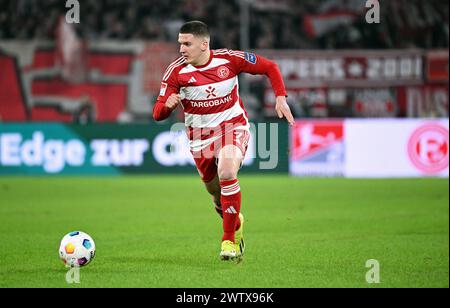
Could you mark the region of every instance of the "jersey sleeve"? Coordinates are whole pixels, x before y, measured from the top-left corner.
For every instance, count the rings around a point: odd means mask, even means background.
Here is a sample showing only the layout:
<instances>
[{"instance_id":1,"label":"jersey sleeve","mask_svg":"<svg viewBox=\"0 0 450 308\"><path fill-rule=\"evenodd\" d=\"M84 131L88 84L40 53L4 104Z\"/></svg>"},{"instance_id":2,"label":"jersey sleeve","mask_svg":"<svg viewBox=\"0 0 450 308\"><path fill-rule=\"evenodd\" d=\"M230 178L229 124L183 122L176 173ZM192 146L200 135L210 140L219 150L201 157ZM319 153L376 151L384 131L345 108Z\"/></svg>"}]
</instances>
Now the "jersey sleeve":
<instances>
[{"instance_id":1,"label":"jersey sleeve","mask_svg":"<svg viewBox=\"0 0 450 308\"><path fill-rule=\"evenodd\" d=\"M236 67L238 73L244 72L245 73L249 73L255 75L266 75L270 81L275 94L275 96L286 96L286 91L285 86L282 75L277 64L259 55L252 53L240 51L230 51L231 58L233 63Z\"/></svg>"},{"instance_id":2,"label":"jersey sleeve","mask_svg":"<svg viewBox=\"0 0 450 308\"><path fill-rule=\"evenodd\" d=\"M180 88L177 80L175 70L170 70L170 66L165 74L161 83L160 91L156 102L153 108L153 118L157 121L161 121L167 119L171 114L174 109L169 108L164 105L170 95L179 93Z\"/></svg>"}]
</instances>

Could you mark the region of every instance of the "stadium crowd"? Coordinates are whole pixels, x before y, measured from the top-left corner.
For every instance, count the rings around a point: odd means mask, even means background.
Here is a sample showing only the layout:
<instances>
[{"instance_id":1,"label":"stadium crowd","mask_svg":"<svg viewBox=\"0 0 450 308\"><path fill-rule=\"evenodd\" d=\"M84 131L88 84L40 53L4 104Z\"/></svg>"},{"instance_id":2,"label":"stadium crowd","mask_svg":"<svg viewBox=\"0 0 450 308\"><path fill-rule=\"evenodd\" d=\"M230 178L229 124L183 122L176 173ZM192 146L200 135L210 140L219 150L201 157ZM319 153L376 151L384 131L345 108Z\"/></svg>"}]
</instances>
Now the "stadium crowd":
<instances>
[{"instance_id":1,"label":"stadium crowd","mask_svg":"<svg viewBox=\"0 0 450 308\"><path fill-rule=\"evenodd\" d=\"M365 20L365 0L251 0L252 6L250 12L250 48L323 49L364 48L449 48L449 32L448 2L444 0L390 0L381 2L381 23L369 25ZM212 48L224 47L239 48L240 18L240 0L153 0L149 1L133 0L79 0L81 21L77 26L77 30L82 37L93 40L106 39L129 40L136 39L172 41L176 39L178 29L185 21L197 19L209 23L212 34ZM58 17L66 13L65 1L57 0L0 0L0 40L15 39L53 39ZM344 23L320 35L311 35L307 30L305 20L318 14L332 13L353 14L357 17L350 23Z\"/></svg>"}]
</instances>

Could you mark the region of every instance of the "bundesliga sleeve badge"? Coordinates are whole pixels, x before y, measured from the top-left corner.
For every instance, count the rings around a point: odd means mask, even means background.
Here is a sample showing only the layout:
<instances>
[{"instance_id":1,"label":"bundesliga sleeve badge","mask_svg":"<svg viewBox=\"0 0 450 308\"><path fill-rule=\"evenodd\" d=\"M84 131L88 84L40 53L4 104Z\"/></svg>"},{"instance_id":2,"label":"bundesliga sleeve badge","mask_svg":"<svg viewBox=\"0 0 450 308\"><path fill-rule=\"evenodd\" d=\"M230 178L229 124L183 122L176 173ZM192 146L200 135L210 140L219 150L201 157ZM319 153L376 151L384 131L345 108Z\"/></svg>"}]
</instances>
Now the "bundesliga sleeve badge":
<instances>
[{"instance_id":1,"label":"bundesliga sleeve badge","mask_svg":"<svg viewBox=\"0 0 450 308\"><path fill-rule=\"evenodd\" d=\"M251 63L252 64L256 64L257 60L257 58L255 54L247 52L245 52L245 60Z\"/></svg>"}]
</instances>

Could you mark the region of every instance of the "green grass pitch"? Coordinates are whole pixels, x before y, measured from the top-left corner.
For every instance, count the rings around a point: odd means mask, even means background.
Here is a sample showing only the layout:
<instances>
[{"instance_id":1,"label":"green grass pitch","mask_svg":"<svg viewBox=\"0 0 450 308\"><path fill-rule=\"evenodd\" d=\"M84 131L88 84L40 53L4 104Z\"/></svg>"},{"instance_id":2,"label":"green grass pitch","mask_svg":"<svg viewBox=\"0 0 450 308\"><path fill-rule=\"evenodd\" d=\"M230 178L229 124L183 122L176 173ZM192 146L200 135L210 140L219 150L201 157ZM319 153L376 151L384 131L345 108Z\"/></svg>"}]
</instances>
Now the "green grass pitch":
<instances>
[{"instance_id":1,"label":"green grass pitch","mask_svg":"<svg viewBox=\"0 0 450 308\"><path fill-rule=\"evenodd\" d=\"M384 180L310 179L268 175L252 176L240 176L243 199L242 210L246 217L245 236L247 247L245 258L240 264L219 261L221 221L215 212L210 198L197 176L101 177L4 177L0 178L0 287L188 287L229 288L352 287L449 287L449 179L400 179ZM57 256L59 243L64 234L74 230L81 230L90 234L96 242L97 254L92 263L81 269L80 284L67 284L65 278L67 270ZM366 262L369 258L378 260L380 267L380 284L366 283Z\"/></svg>"}]
</instances>

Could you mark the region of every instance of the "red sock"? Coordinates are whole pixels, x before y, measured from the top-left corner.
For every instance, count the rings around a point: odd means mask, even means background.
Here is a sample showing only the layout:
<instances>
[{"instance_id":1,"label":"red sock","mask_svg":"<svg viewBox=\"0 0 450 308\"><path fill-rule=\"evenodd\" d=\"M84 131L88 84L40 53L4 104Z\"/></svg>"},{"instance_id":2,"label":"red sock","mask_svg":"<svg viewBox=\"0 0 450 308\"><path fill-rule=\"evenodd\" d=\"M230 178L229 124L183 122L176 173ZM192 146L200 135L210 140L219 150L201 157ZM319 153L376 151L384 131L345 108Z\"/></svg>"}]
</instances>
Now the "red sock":
<instances>
[{"instance_id":1,"label":"red sock","mask_svg":"<svg viewBox=\"0 0 450 308\"><path fill-rule=\"evenodd\" d=\"M235 230L237 229L239 220L239 214L241 206L241 195L239 183L237 179L233 180L227 181L220 181L221 191L221 202L223 214L223 227L224 233L222 241L227 240L234 242L235 238Z\"/></svg>"},{"instance_id":2,"label":"red sock","mask_svg":"<svg viewBox=\"0 0 450 308\"><path fill-rule=\"evenodd\" d=\"M213 200L215 207L215 209L219 216L223 219L223 213L221 203L215 200ZM240 228L241 222L240 224L240 219L238 218L235 230L236 231Z\"/></svg>"}]
</instances>

